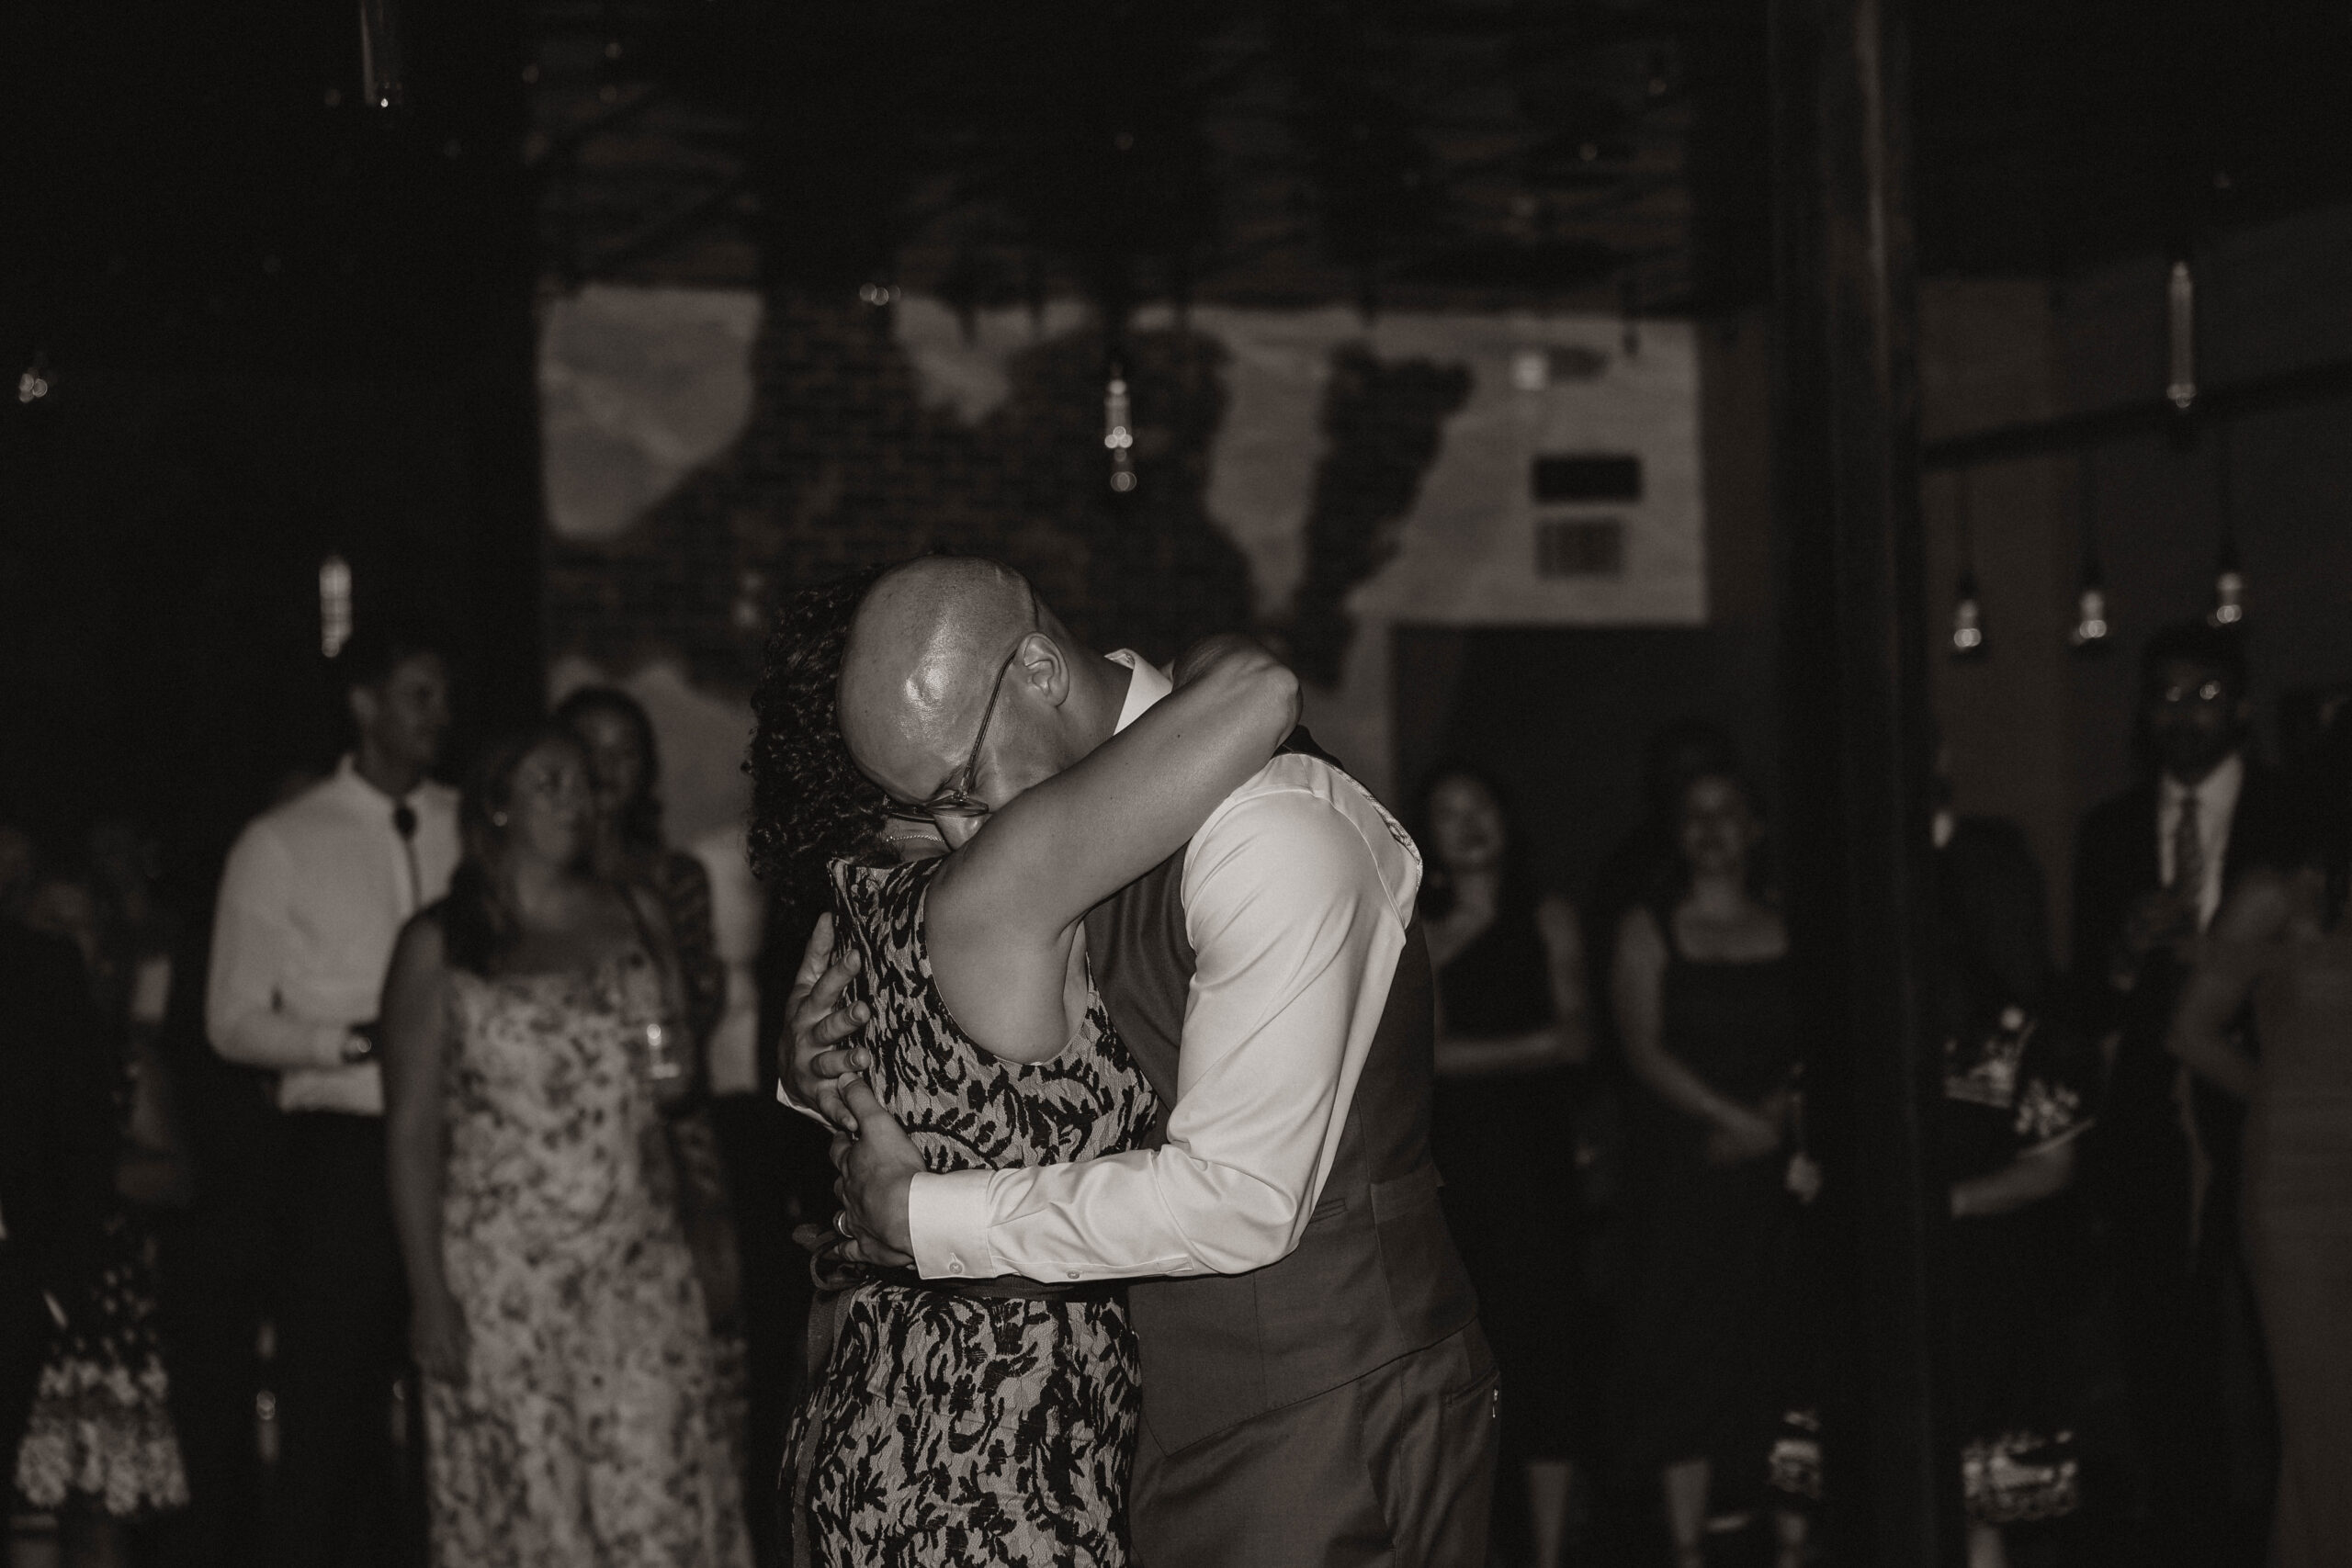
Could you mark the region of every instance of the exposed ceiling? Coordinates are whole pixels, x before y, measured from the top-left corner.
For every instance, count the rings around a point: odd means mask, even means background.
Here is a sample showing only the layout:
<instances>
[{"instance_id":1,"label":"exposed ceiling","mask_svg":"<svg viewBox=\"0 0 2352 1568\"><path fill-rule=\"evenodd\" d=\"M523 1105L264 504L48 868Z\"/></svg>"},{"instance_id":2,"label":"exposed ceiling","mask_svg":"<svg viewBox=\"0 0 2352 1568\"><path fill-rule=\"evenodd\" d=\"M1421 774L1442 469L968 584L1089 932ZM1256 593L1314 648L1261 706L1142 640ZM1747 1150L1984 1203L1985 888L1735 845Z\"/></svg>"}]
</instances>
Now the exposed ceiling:
<instances>
[{"instance_id":1,"label":"exposed ceiling","mask_svg":"<svg viewBox=\"0 0 2352 1568\"><path fill-rule=\"evenodd\" d=\"M514 303L534 276L560 288L590 278L923 289L978 307L1079 292L1103 299L1701 310L1752 302L1768 288L1770 213L1764 0L393 0L409 57L406 107L387 115L362 103L357 0L236 0L164 8L136 0L20 0L0 7L0 183L12 203L0 234L0 351L347 366L366 355L431 371L438 357L526 327ZM1925 270L2060 275L2104 256L2183 243L2208 228L2352 198L2344 82L2352 81L2352 7L2338 0L1951 0L1914 6L1917 223Z\"/></svg>"},{"instance_id":2,"label":"exposed ceiling","mask_svg":"<svg viewBox=\"0 0 2352 1568\"><path fill-rule=\"evenodd\" d=\"M533 161L545 172L542 249L558 276L750 281L763 269L831 287L899 286L986 305L1075 289L1116 299L1329 300L1703 308L1759 298L1768 284L1770 179L1764 0L1235 0L1178 7L1052 0L980 9L945 0L881 0L855 8L707 0L536 0ZM1915 8L1915 172L1923 265L1928 270L2053 274L2121 252L2178 243L2199 229L2352 197L2341 84L2352 71L2352 8L2330 0L1981 0Z\"/></svg>"}]
</instances>

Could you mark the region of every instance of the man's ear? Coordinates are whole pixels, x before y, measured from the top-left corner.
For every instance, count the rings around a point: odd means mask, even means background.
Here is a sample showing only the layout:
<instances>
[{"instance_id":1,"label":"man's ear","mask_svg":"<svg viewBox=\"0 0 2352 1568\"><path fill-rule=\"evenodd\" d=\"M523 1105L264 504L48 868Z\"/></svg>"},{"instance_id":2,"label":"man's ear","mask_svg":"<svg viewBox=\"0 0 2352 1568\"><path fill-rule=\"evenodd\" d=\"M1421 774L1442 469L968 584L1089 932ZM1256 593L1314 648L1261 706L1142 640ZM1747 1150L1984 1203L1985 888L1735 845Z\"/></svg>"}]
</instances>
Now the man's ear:
<instances>
[{"instance_id":1,"label":"man's ear","mask_svg":"<svg viewBox=\"0 0 2352 1568\"><path fill-rule=\"evenodd\" d=\"M1029 633L1016 657L1016 674L1050 705L1058 707L1067 702L1075 683L1067 653L1051 635L1041 630Z\"/></svg>"}]
</instances>

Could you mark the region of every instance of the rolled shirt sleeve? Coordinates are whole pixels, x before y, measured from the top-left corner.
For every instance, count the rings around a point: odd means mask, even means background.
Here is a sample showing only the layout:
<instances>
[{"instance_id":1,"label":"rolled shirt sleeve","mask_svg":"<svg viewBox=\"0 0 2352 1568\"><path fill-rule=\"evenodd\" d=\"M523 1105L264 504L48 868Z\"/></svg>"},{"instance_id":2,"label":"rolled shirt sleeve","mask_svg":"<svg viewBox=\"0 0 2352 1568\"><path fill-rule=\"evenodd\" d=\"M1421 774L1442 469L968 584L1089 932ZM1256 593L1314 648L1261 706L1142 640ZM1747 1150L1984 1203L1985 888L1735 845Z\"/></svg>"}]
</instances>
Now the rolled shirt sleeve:
<instances>
[{"instance_id":1,"label":"rolled shirt sleeve","mask_svg":"<svg viewBox=\"0 0 2352 1568\"><path fill-rule=\"evenodd\" d=\"M1311 758L1282 757L1227 802L1192 842L1182 886L1188 935L1197 956L1182 1036L1178 1094L1165 1146L1071 1164L917 1176L910 1192L910 1227L918 1268L926 1278L1020 1274L1046 1281L1249 1271L1280 1259L1298 1243L1332 1163L1357 1080L1383 1013L1418 889L1420 864L1408 840L1355 781Z\"/></svg>"},{"instance_id":2,"label":"rolled shirt sleeve","mask_svg":"<svg viewBox=\"0 0 2352 1568\"><path fill-rule=\"evenodd\" d=\"M226 863L217 903L206 1000L207 1035L226 1060L280 1071L342 1066L352 1024L367 1020L312 1017L284 1004L286 962L301 950L294 921L296 870L292 854L266 823L256 823L241 837Z\"/></svg>"}]
</instances>

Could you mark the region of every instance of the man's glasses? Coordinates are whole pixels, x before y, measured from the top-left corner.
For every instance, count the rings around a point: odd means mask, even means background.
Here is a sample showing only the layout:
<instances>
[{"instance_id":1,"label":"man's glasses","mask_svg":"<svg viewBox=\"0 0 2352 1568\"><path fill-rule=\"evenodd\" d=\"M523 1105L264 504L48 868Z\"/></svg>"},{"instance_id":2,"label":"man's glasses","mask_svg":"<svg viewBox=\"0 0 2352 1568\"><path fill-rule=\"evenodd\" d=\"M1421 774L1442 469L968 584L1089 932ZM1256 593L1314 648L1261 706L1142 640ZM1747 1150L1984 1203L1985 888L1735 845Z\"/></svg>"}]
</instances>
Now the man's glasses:
<instances>
[{"instance_id":1,"label":"man's glasses","mask_svg":"<svg viewBox=\"0 0 2352 1568\"><path fill-rule=\"evenodd\" d=\"M1035 590L1030 594L1031 625L1008 652L996 673L978 730L964 763L950 775L947 784L929 798L915 804L890 803L885 815L896 819L929 823L944 816L976 821L986 818L993 810L989 803L972 795L981 751L1004 681L1029 635L1040 628Z\"/></svg>"},{"instance_id":2,"label":"man's glasses","mask_svg":"<svg viewBox=\"0 0 2352 1568\"><path fill-rule=\"evenodd\" d=\"M2209 680L2194 686L2183 684L2168 685L2154 691L2152 694L2156 704L2168 707L2219 705L2229 696L2228 688L2220 680Z\"/></svg>"}]
</instances>

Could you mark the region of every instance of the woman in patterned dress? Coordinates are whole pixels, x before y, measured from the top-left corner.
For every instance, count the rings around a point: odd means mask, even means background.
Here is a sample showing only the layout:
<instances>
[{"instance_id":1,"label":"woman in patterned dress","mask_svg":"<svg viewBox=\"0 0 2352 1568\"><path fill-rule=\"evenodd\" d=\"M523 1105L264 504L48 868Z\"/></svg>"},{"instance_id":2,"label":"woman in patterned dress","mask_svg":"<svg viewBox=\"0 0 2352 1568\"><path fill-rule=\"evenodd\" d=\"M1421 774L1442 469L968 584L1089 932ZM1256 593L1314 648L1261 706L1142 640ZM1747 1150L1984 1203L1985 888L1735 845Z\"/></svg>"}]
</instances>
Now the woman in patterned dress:
<instances>
[{"instance_id":1,"label":"woman in patterned dress","mask_svg":"<svg viewBox=\"0 0 2352 1568\"><path fill-rule=\"evenodd\" d=\"M2016 1528L2068 1516L2080 1506L2079 1420L2087 1377L2079 1332L2086 1290L2078 1261L2086 1250L2079 1213L2069 1199L2078 1139L2089 1127L2095 1057L2052 1001L2058 986L2050 953L2041 874L2020 829L2002 819L1943 817L1938 820L1943 942L1941 998L1946 1072L1936 1134L1952 1215L1947 1251L1949 1346L1953 1421L1962 1442L1962 1465L1972 1568L2002 1568Z\"/></svg>"},{"instance_id":2,"label":"woman in patterned dress","mask_svg":"<svg viewBox=\"0 0 2352 1568\"><path fill-rule=\"evenodd\" d=\"M1237 638L1204 645L1178 665L1175 692L1086 758L1015 795L1004 788L985 738L1002 704L1049 705L1069 689L1062 633L1016 576L984 562L930 560L881 581L861 614L882 621L899 612L894 589L920 593L948 573L978 598L995 681L956 689L956 723L971 734L966 762L933 798L899 810L935 820L944 852L899 863L836 866L841 939L859 961L855 1002L870 1010L868 1079L936 1172L1093 1158L1140 1145L1159 1108L1095 995L1081 939L1085 911L1183 845L1219 802L1268 760L1296 721L1296 681L1264 652ZM1138 1394L1136 1353L1117 1291L989 1280L949 1290L893 1270L854 1283L833 1308L839 1337L796 1425L791 1446L799 1562L825 1564L1125 1564L1125 1504ZM773 649L754 764L803 780L839 775L842 745L830 709L844 622L816 617Z\"/></svg>"},{"instance_id":3,"label":"woman in patterned dress","mask_svg":"<svg viewBox=\"0 0 2352 1568\"><path fill-rule=\"evenodd\" d=\"M681 991L659 901L594 874L589 858L593 808L584 754L570 733L550 725L488 747L460 807L467 853L447 898L412 919L397 948L384 999L388 1130L394 1206L413 1303L412 1343L425 1375L430 1515L438 1568L742 1568L749 1562L736 1457L717 1411L715 1359L699 1282L681 1224L662 1115L687 1089Z\"/></svg>"},{"instance_id":4,"label":"woman in patterned dress","mask_svg":"<svg viewBox=\"0 0 2352 1568\"><path fill-rule=\"evenodd\" d=\"M2021 830L2002 818L1958 818L1947 810L1936 818L1939 906L1936 1021L1944 1033L1942 1092L1933 1131L1953 1223L1947 1233L1945 1322L1952 1425L1958 1436L1970 1568L2006 1568L2013 1535L2076 1512L2082 1500L2080 1417L2102 1370L2086 1348L2081 1218L2069 1198L2077 1141L2089 1126L2096 1059L2056 1004L2041 874ZM1825 1495L1817 1410L1798 1411L1774 1454L1770 1478L1794 1506L1808 1509Z\"/></svg>"},{"instance_id":5,"label":"woman in patterned dress","mask_svg":"<svg viewBox=\"0 0 2352 1568\"><path fill-rule=\"evenodd\" d=\"M189 1494L182 1453L168 1407L170 1390L158 1331L153 1226L118 1192L107 1202L85 1275L47 1301L56 1329L40 1371L28 1426L11 1465L16 1502L24 1509L58 1517L60 1560L70 1568L108 1568L128 1559L137 1543L124 1528L187 1505ZM23 919L29 928L71 941L81 951L110 1055L119 1049L128 1024L128 991L113 937L119 937L94 877L52 873L35 878L27 893ZM119 1055L112 1063L119 1122L127 1121L131 1100L130 1059Z\"/></svg>"},{"instance_id":6,"label":"woman in patterned dress","mask_svg":"<svg viewBox=\"0 0 2352 1568\"><path fill-rule=\"evenodd\" d=\"M557 706L551 717L579 740L586 755L595 808L594 864L604 877L650 892L663 911L685 1004L689 1073L695 1087L693 1104L672 1111L669 1138L687 1235L702 1285L719 1363L722 1406L737 1448L746 1447L749 1395L741 1259L718 1135L708 1109L710 1036L727 1005L727 970L718 953L710 876L696 855L670 847L662 837L660 754L650 716L637 699L616 687L590 685L574 691Z\"/></svg>"}]
</instances>

